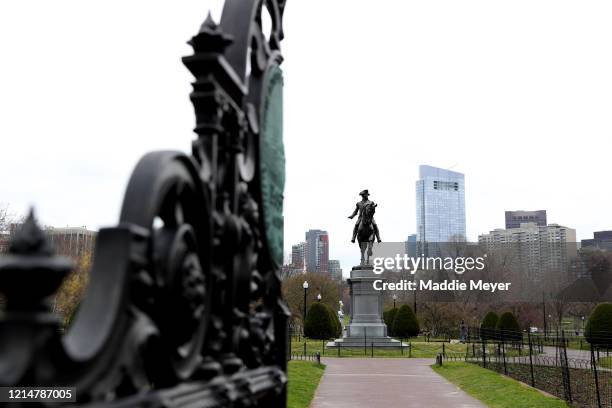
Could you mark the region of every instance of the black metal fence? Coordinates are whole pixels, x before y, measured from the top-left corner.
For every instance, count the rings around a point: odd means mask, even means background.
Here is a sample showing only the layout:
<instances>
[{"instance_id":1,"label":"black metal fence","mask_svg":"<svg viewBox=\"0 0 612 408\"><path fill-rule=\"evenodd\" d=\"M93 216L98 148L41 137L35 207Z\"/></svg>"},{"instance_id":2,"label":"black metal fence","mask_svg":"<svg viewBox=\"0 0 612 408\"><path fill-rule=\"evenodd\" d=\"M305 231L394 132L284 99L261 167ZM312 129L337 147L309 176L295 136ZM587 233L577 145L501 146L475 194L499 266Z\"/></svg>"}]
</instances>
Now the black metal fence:
<instances>
[{"instance_id":1,"label":"black metal fence","mask_svg":"<svg viewBox=\"0 0 612 408\"><path fill-rule=\"evenodd\" d=\"M412 352L415 346L410 339L403 339L397 343L397 347L376 347L374 343L368 337L364 338L362 343L357 344L353 343L349 345L338 342L332 346L328 345L336 339L312 339L306 338L300 333L290 337L288 352L288 360L295 359L299 359L295 356L308 356L318 354L321 356L336 357L413 357ZM440 343L434 347L436 348L428 350L429 356L434 356L436 352L443 352L445 345Z\"/></svg>"},{"instance_id":2,"label":"black metal fence","mask_svg":"<svg viewBox=\"0 0 612 408\"><path fill-rule=\"evenodd\" d=\"M321 354L317 352L315 353L304 354L298 353L291 353L289 356L289 360L297 360L316 361L319 365L321 362Z\"/></svg>"},{"instance_id":3,"label":"black metal fence","mask_svg":"<svg viewBox=\"0 0 612 408\"><path fill-rule=\"evenodd\" d=\"M182 60L194 77L190 97L195 113L197 138L191 143L191 155L176 151L149 152L138 162L127 186L118 225L99 230L88 287L69 329L60 333L60 321L47 300L73 268L69 259L55 255L49 240L31 214L11 239L8 253L0 256L0 290L6 302L0 315L0 387L70 387L79 406L134 407L286 407L288 310L282 298L280 275L283 253L282 203L285 175L282 135L282 18L285 0L225 0L219 23L209 16L189 42L194 52ZM265 16L271 25L264 29Z\"/></svg>"},{"instance_id":4,"label":"black metal fence","mask_svg":"<svg viewBox=\"0 0 612 408\"><path fill-rule=\"evenodd\" d=\"M580 348L570 347L570 342L562 330L558 336L548 336L546 342L538 336L524 336L519 332L498 333L497 338L482 338L478 348L474 342L473 347L464 353L440 353L435 360L441 365L445 361L466 361L511 377L565 400L573 406L582 407L612 407L612 358L608 357L609 349L591 345ZM606 345L608 336L602 334L595 343ZM514 339L507 339L509 335L514 335Z\"/></svg>"}]
</instances>

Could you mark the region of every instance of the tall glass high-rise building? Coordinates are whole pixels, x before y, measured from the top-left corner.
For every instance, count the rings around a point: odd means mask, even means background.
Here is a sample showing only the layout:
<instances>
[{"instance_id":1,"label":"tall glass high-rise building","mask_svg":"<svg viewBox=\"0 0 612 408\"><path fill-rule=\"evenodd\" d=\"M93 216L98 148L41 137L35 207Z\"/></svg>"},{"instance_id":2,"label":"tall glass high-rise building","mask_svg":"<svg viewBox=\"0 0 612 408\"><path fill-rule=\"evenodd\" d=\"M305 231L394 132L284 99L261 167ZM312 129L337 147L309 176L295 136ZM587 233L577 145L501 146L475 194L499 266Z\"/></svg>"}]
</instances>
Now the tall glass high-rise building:
<instances>
[{"instance_id":1,"label":"tall glass high-rise building","mask_svg":"<svg viewBox=\"0 0 612 408\"><path fill-rule=\"evenodd\" d=\"M412 234L407 237L407 239L405 243L405 253L410 257L415 257L418 255L417 250L417 234Z\"/></svg>"},{"instance_id":2,"label":"tall glass high-rise building","mask_svg":"<svg viewBox=\"0 0 612 408\"><path fill-rule=\"evenodd\" d=\"M416 183L417 236L418 247L421 252L427 247L426 243L434 243L453 242L457 240L465 240L466 234L465 195L464 174L426 165L420 165L419 170L419 179Z\"/></svg>"},{"instance_id":3,"label":"tall glass high-rise building","mask_svg":"<svg viewBox=\"0 0 612 408\"><path fill-rule=\"evenodd\" d=\"M327 231L319 230L308 230L305 235L305 267L307 272L321 272L328 273L329 249L329 239Z\"/></svg>"}]
</instances>

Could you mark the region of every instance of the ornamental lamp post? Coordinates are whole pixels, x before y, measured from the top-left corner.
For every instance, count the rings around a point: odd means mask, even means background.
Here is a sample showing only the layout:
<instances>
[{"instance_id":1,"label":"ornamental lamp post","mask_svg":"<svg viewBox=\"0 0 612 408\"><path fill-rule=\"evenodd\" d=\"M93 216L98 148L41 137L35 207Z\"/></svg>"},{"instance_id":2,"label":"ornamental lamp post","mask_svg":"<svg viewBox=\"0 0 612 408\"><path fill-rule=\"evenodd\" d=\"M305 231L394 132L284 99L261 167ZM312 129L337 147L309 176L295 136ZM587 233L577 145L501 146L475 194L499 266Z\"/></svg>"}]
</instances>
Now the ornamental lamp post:
<instances>
[{"instance_id":1,"label":"ornamental lamp post","mask_svg":"<svg viewBox=\"0 0 612 408\"><path fill-rule=\"evenodd\" d=\"M322 298L321 294L319 293L317 296L317 301L320 302Z\"/></svg>"},{"instance_id":2,"label":"ornamental lamp post","mask_svg":"<svg viewBox=\"0 0 612 408\"><path fill-rule=\"evenodd\" d=\"M546 310L545 295L543 291L542 296L543 315L544 334L545 341L547 338L547 329Z\"/></svg>"},{"instance_id":3,"label":"ornamental lamp post","mask_svg":"<svg viewBox=\"0 0 612 408\"><path fill-rule=\"evenodd\" d=\"M307 281L305 280L303 283L304 294L303 313L304 324L305 324L307 309L307 304L306 306L307 298L307 292L309 285Z\"/></svg>"},{"instance_id":4,"label":"ornamental lamp post","mask_svg":"<svg viewBox=\"0 0 612 408\"><path fill-rule=\"evenodd\" d=\"M393 301L393 309L396 309L396 305L397 295L395 294L394 293L392 297Z\"/></svg>"},{"instance_id":5,"label":"ornamental lamp post","mask_svg":"<svg viewBox=\"0 0 612 408\"><path fill-rule=\"evenodd\" d=\"M552 316L550 313L548 316L549 321L552 321ZM558 333L558 324L556 330Z\"/></svg>"}]
</instances>

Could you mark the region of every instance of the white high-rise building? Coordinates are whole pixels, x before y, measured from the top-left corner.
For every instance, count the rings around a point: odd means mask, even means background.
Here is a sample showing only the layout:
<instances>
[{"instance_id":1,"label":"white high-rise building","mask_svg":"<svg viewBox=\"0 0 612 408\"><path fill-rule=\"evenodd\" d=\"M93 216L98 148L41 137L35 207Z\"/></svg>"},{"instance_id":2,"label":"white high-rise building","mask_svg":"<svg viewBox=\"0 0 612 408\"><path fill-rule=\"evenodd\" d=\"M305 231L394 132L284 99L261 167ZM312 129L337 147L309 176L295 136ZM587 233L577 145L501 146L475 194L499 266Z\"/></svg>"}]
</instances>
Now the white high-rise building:
<instances>
[{"instance_id":1,"label":"white high-rise building","mask_svg":"<svg viewBox=\"0 0 612 408\"><path fill-rule=\"evenodd\" d=\"M426 165L420 165L419 170L419 179L416 183L417 241L420 253L430 244L452 242L466 239L465 192L464 174Z\"/></svg>"}]
</instances>

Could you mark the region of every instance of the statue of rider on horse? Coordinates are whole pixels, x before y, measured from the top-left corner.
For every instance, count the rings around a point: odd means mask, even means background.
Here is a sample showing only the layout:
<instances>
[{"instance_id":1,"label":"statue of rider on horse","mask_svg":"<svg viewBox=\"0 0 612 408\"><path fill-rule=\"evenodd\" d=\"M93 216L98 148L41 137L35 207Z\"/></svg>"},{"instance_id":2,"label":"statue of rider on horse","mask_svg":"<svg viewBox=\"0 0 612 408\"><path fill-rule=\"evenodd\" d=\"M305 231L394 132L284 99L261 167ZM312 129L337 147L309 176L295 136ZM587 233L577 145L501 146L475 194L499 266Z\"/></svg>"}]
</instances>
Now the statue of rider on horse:
<instances>
[{"instance_id":1,"label":"statue of rider on horse","mask_svg":"<svg viewBox=\"0 0 612 408\"><path fill-rule=\"evenodd\" d=\"M374 218L375 208L378 205L368 199L369 193L367 189L359 193L362 197L361 201L357 202L355 210L348 218L352 220L358 213L358 218L353 231L353 235L351 240L354 244L356 237L357 239L361 253L361 264L365 265L370 263L371 254L375 237L380 244L381 241L378 228Z\"/></svg>"}]
</instances>

